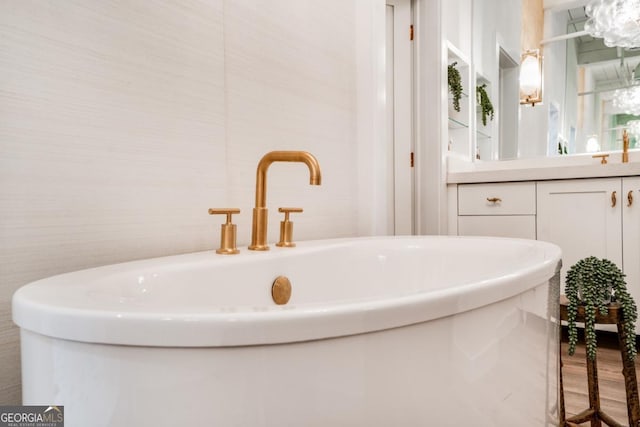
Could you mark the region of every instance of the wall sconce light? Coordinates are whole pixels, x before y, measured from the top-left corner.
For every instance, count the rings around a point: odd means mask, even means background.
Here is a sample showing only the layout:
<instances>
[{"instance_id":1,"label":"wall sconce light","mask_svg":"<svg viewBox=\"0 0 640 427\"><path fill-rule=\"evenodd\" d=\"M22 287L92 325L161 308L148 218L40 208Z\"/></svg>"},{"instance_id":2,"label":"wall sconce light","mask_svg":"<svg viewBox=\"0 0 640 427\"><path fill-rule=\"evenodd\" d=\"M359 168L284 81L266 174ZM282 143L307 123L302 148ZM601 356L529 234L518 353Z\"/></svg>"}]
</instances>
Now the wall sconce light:
<instances>
[{"instance_id":1,"label":"wall sconce light","mask_svg":"<svg viewBox=\"0 0 640 427\"><path fill-rule=\"evenodd\" d=\"M536 103L542 102L542 57L538 49L533 50L528 50L522 54L520 69L520 104L530 104L534 107Z\"/></svg>"}]
</instances>

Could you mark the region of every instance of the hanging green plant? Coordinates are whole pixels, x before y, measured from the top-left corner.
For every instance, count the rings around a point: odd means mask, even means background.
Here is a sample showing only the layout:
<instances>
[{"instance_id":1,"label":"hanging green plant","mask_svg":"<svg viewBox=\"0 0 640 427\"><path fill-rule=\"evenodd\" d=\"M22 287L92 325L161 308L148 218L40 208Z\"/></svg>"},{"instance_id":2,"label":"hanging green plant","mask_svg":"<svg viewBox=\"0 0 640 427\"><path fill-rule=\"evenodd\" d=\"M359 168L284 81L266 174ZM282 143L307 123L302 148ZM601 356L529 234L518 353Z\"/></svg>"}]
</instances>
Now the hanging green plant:
<instances>
[{"instance_id":1,"label":"hanging green plant","mask_svg":"<svg viewBox=\"0 0 640 427\"><path fill-rule=\"evenodd\" d=\"M589 257L579 261L569 269L566 276L565 291L569 302L567 307L569 340L569 354L574 355L577 339L577 332L576 321L579 305L585 306L585 339L588 358L595 361L597 347L595 329L595 319L597 309L605 316L608 311L608 302L616 302L620 304L622 311L624 332L626 336L625 346L629 355L635 359L636 354L635 339L635 324L637 317L637 307L627 288L622 271L611 261L594 257Z\"/></svg>"},{"instance_id":2,"label":"hanging green plant","mask_svg":"<svg viewBox=\"0 0 640 427\"><path fill-rule=\"evenodd\" d=\"M485 88L486 88L487 84L483 84L476 87L477 102L481 106L482 116L482 122L485 127L487 124L487 117L489 116L492 121L494 117L494 109Z\"/></svg>"},{"instance_id":3,"label":"hanging green plant","mask_svg":"<svg viewBox=\"0 0 640 427\"><path fill-rule=\"evenodd\" d=\"M460 100L462 95L463 89L461 79L460 71L456 68L457 62L453 62L452 64L448 65L448 84L449 90L453 96L453 106L454 110L460 112Z\"/></svg>"}]
</instances>

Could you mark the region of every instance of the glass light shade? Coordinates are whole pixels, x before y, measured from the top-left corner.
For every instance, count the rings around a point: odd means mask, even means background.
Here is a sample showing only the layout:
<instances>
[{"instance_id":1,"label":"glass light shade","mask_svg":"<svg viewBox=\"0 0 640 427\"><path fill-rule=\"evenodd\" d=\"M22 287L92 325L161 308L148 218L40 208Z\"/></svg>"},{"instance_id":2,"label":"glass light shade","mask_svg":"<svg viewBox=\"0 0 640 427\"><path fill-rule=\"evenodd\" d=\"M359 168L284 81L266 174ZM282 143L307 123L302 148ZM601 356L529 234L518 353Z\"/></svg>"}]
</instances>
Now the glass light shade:
<instances>
[{"instance_id":1,"label":"glass light shade","mask_svg":"<svg viewBox=\"0 0 640 427\"><path fill-rule=\"evenodd\" d=\"M520 103L525 104L529 103L534 104L542 101L541 93L542 91L542 74L541 59L539 53L536 49L535 51L528 51L523 54L520 69L519 83L520 87Z\"/></svg>"},{"instance_id":2,"label":"glass light shade","mask_svg":"<svg viewBox=\"0 0 640 427\"><path fill-rule=\"evenodd\" d=\"M625 113L629 114L640 115L640 86L634 86L629 88L619 89L616 90L613 95L613 105L620 110Z\"/></svg>"},{"instance_id":3,"label":"glass light shade","mask_svg":"<svg viewBox=\"0 0 640 427\"><path fill-rule=\"evenodd\" d=\"M633 120L628 122L627 123L627 129L629 133L630 134L634 135L636 138L640 138L640 120Z\"/></svg>"},{"instance_id":4,"label":"glass light shade","mask_svg":"<svg viewBox=\"0 0 640 427\"><path fill-rule=\"evenodd\" d=\"M603 38L606 46L611 47L620 47L627 48L640 47L640 0L594 0L589 3L585 9L588 19L585 24L585 30L594 37L599 38Z\"/></svg>"},{"instance_id":5,"label":"glass light shade","mask_svg":"<svg viewBox=\"0 0 640 427\"><path fill-rule=\"evenodd\" d=\"M521 92L527 95L533 95L540 86L541 78L539 71L539 66L537 58L530 56L526 56L521 66L520 77L520 86Z\"/></svg>"}]
</instances>

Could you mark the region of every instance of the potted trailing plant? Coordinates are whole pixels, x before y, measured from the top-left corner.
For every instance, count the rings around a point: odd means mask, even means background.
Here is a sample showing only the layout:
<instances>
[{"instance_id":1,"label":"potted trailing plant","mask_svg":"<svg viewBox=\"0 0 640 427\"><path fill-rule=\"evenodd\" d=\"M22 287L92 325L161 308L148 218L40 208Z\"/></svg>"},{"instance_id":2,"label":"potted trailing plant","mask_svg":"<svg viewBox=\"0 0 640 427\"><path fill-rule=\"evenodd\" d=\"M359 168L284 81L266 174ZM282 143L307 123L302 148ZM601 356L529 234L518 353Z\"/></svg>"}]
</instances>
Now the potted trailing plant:
<instances>
[{"instance_id":1,"label":"potted trailing plant","mask_svg":"<svg viewBox=\"0 0 640 427\"><path fill-rule=\"evenodd\" d=\"M481 108L482 116L481 115L483 126L487 126L487 117L490 117L490 120L493 120L494 116L494 109L491 102L489 97L486 91L486 83L476 87L477 102Z\"/></svg>"},{"instance_id":2,"label":"potted trailing plant","mask_svg":"<svg viewBox=\"0 0 640 427\"><path fill-rule=\"evenodd\" d=\"M585 306L585 338L587 353L590 360L595 360L597 343L596 344L595 324L596 310L605 316L608 311L608 304L613 301L620 304L622 310L623 324L626 340L623 344L626 348L629 355L635 359L636 354L635 339L635 322L637 318L637 307L627 288L622 271L611 261L594 257L589 257L579 261L568 270L566 278L565 291L568 301L567 312L568 316L569 354L574 355L577 339L577 332L576 321L579 305Z\"/></svg>"},{"instance_id":3,"label":"potted trailing plant","mask_svg":"<svg viewBox=\"0 0 640 427\"><path fill-rule=\"evenodd\" d=\"M448 65L448 84L449 90L453 96L453 107L458 113L461 110L460 105L460 100L462 95L463 89L461 79L460 71L456 68L457 62L453 62L452 64Z\"/></svg>"}]
</instances>

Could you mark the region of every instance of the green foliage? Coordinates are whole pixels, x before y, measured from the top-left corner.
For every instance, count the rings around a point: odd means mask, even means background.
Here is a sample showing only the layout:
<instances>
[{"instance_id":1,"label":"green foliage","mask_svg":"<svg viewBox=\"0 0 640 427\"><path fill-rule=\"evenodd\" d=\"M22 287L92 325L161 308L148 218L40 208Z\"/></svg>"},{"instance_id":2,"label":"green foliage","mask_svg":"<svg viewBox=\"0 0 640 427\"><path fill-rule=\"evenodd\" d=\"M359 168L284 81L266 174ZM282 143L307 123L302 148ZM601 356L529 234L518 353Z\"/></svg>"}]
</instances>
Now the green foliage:
<instances>
[{"instance_id":1,"label":"green foliage","mask_svg":"<svg viewBox=\"0 0 640 427\"><path fill-rule=\"evenodd\" d=\"M492 121L494 117L494 109L485 88L487 87L486 83L476 87L477 102L481 106L482 116L482 122L485 127L487 123L488 115Z\"/></svg>"},{"instance_id":2,"label":"green foliage","mask_svg":"<svg viewBox=\"0 0 640 427\"><path fill-rule=\"evenodd\" d=\"M569 354L574 355L577 339L577 328L575 324L579 305L583 305L585 309L585 340L589 359L594 360L596 356L596 349L595 318L597 309L605 316L608 312L608 301L620 303L622 311L624 332L626 336L625 345L629 355L634 359L636 355L635 338L635 322L637 318L637 306L626 288L623 272L611 261L594 257L589 257L579 261L568 270L565 285L565 292L569 302L568 307Z\"/></svg>"},{"instance_id":3,"label":"green foliage","mask_svg":"<svg viewBox=\"0 0 640 427\"><path fill-rule=\"evenodd\" d=\"M449 90L453 96L453 107L456 111L460 112L460 101L462 94L463 90L460 73L456 67L457 63L458 62L454 62L448 66L448 84Z\"/></svg>"}]
</instances>

